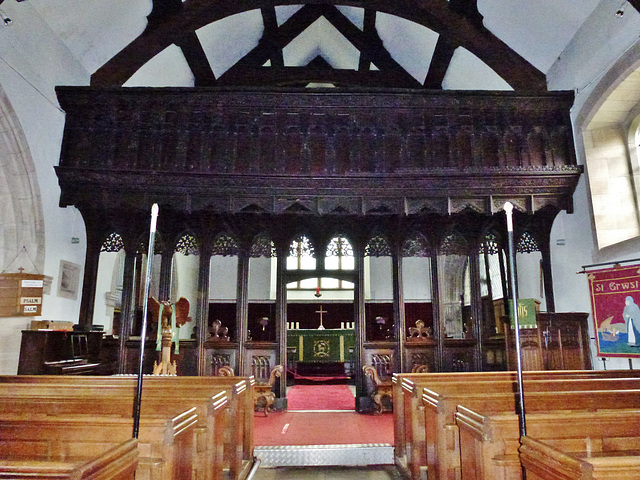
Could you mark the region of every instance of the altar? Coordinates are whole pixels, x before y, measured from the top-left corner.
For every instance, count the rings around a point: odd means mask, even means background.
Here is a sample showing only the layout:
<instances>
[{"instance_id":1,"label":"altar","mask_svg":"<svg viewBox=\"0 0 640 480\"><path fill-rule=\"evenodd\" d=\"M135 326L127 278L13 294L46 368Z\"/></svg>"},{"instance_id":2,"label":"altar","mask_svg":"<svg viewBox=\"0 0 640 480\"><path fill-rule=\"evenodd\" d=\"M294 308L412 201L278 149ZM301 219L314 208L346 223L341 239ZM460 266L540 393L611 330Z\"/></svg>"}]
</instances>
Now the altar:
<instances>
[{"instance_id":1,"label":"altar","mask_svg":"<svg viewBox=\"0 0 640 480\"><path fill-rule=\"evenodd\" d=\"M314 329L287 330L287 348L295 350L295 358L297 362L321 363L344 362L351 362L352 353L355 346L355 331L351 329L326 329L322 330Z\"/></svg>"},{"instance_id":2,"label":"altar","mask_svg":"<svg viewBox=\"0 0 640 480\"><path fill-rule=\"evenodd\" d=\"M351 329L327 329L323 330L313 329L299 329L287 331L288 360L294 376L329 377L347 377L352 374L353 356L355 345L355 331Z\"/></svg>"}]
</instances>

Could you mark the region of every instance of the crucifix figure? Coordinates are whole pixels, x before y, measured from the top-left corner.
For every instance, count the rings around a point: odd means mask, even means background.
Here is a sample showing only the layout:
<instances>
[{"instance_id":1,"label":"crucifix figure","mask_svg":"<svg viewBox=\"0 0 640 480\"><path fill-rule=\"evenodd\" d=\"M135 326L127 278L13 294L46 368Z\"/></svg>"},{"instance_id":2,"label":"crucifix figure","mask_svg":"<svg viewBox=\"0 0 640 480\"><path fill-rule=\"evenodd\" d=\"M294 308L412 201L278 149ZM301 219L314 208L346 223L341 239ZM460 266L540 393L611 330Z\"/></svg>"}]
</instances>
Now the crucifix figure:
<instances>
[{"instance_id":1,"label":"crucifix figure","mask_svg":"<svg viewBox=\"0 0 640 480\"><path fill-rule=\"evenodd\" d=\"M320 325L318 328L318 330L324 330L325 328L323 325L323 313L328 313L322 309L322 306L320 306L320 310L319 310L314 313L318 313L320 316Z\"/></svg>"}]
</instances>

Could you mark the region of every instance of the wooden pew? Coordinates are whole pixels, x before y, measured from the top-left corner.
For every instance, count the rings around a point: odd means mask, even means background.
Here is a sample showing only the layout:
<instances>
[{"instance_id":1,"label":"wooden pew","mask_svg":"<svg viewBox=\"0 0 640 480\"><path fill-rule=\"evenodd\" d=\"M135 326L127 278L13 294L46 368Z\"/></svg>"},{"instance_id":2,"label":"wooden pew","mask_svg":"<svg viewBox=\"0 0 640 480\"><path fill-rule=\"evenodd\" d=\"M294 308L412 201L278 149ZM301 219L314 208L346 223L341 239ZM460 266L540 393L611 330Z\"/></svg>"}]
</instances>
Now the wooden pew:
<instances>
[{"instance_id":1,"label":"wooden pew","mask_svg":"<svg viewBox=\"0 0 640 480\"><path fill-rule=\"evenodd\" d=\"M154 377L150 376L143 379L143 410L146 402L153 398L160 402L163 398L167 403L184 402L191 402L197 405L210 402L211 398L221 392L228 392L229 404L224 425L213 429L208 436L224 430L224 435L217 434L217 438L225 438L223 468L229 471L230 478L237 479L246 477L253 463L253 377ZM51 398L67 396L65 391L78 393L80 388L86 389L85 395L95 397L103 407L117 412L117 408L109 406L113 398L125 397L133 404L138 379L133 376L68 377L64 376L0 376L0 386L4 384L13 385L27 384L31 390L37 385L38 389L31 392ZM219 478L220 474L217 470L221 463L216 462L213 472L206 472L206 478ZM209 449L215 448L215 440L208 438L207 443ZM207 455L218 455L209 451Z\"/></svg>"},{"instance_id":2,"label":"wooden pew","mask_svg":"<svg viewBox=\"0 0 640 480\"><path fill-rule=\"evenodd\" d=\"M28 414L0 419L0 439L3 454L17 456L34 455L53 455L69 457L82 456L85 451L115 447L131 438L133 429L133 419L85 412L81 414L52 416ZM147 417L141 422L137 445L139 454L136 477L151 480L191 480L193 473L193 449L194 429L197 424L196 408L191 408L169 419ZM94 444L95 447L89 448L87 444Z\"/></svg>"},{"instance_id":3,"label":"wooden pew","mask_svg":"<svg viewBox=\"0 0 640 480\"><path fill-rule=\"evenodd\" d=\"M109 390L107 395L94 394L92 390L83 387L65 390L60 394L60 386L48 384L36 384L32 385L24 384L0 384L0 418L52 415L76 415L80 412L95 411L102 415L111 415L132 418L134 396L118 394L118 391ZM199 421L194 431L193 466L195 478L210 480L222 479L224 462L223 455L225 428L230 419L228 414L226 390L205 400L199 399L193 401ZM144 398L141 408L141 427L145 426L147 417L158 417L169 418L184 409L185 401L182 397L169 396Z\"/></svg>"},{"instance_id":4,"label":"wooden pew","mask_svg":"<svg viewBox=\"0 0 640 480\"><path fill-rule=\"evenodd\" d=\"M578 452L565 452L537 440L529 436L523 436L521 440L520 455L520 461L526 473L527 480L630 480L640 478L640 450L632 450L609 452L587 452L586 450Z\"/></svg>"},{"instance_id":5,"label":"wooden pew","mask_svg":"<svg viewBox=\"0 0 640 480\"><path fill-rule=\"evenodd\" d=\"M32 453L22 455L18 454L11 455L7 451L11 445L3 443L3 451L0 455L0 478L25 479L40 477L63 480L134 480L138 459L138 441L133 438L107 450L91 443L83 444L82 455L71 457L64 455L50 454L40 455Z\"/></svg>"},{"instance_id":6,"label":"wooden pew","mask_svg":"<svg viewBox=\"0 0 640 480\"><path fill-rule=\"evenodd\" d=\"M438 385L466 383L473 381L483 381L492 383L496 381L509 381L513 383L517 382L516 372L467 372L463 373L439 373L393 374L394 400L394 438L395 462L399 469L412 478L420 478L425 476L426 472L419 471L425 464L424 409L422 402L422 392L425 387L429 388ZM532 371L524 372L524 378L528 379L599 378L635 378L640 377L640 371L636 370L586 371L580 370L572 371Z\"/></svg>"},{"instance_id":7,"label":"wooden pew","mask_svg":"<svg viewBox=\"0 0 640 480\"><path fill-rule=\"evenodd\" d=\"M592 452L605 453L640 448L640 410L619 409L594 412L548 412L543 414L535 413L526 415L528 435L562 451L580 451L588 449ZM461 467L462 478L466 480L491 480L500 479L509 480L522 478L522 469L518 454L520 443L518 415L510 413L484 414L459 406L456 418L460 433Z\"/></svg>"},{"instance_id":8,"label":"wooden pew","mask_svg":"<svg viewBox=\"0 0 640 480\"><path fill-rule=\"evenodd\" d=\"M425 389L423 396L425 411L425 440L426 462L429 475L438 478L461 478L460 470L461 462L458 427L454 420L458 405L477 411L488 413L504 412L513 413L518 409L518 396L512 393L448 394L441 394ZM603 409L640 409L640 390L624 390L620 391L600 390L598 391L580 391L528 392L526 398L526 409L528 413L568 410L596 411Z\"/></svg>"}]
</instances>

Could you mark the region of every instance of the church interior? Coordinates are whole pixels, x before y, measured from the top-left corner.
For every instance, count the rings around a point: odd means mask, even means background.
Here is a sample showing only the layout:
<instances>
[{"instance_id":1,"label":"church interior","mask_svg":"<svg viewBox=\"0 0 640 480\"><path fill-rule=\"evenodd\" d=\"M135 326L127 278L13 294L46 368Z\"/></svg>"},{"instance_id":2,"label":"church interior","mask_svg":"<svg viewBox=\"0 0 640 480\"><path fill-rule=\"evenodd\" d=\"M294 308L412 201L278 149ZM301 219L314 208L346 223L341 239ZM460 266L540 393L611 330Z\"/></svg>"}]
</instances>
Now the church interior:
<instances>
[{"instance_id":1,"label":"church interior","mask_svg":"<svg viewBox=\"0 0 640 480\"><path fill-rule=\"evenodd\" d=\"M286 452L307 460L289 464L276 441L259 428L299 435L292 416L321 433L308 411L346 415L329 394L313 393L299 401L301 386L342 386L354 422L374 422L342 429L383 432L357 441L371 478L638 478L640 471L636 414L640 404L636 373L640 348L640 207L640 0L467 0L327 1L95 0L0 0L0 263L0 438L13 439L0 462L0 474L28 457L32 474L42 474L46 456L92 455L72 467L88 476L99 463L103 478L269 478L264 467L313 465L301 447ZM108 447L90 438L102 429L114 433ZM82 418L89 397L96 419ZM561 434L551 425L561 421L573 427ZM131 418L121 418L133 406L133 440L129 440ZM315 463L330 468L354 464L347 463ZM309 478L295 469L292 478Z\"/></svg>"}]
</instances>

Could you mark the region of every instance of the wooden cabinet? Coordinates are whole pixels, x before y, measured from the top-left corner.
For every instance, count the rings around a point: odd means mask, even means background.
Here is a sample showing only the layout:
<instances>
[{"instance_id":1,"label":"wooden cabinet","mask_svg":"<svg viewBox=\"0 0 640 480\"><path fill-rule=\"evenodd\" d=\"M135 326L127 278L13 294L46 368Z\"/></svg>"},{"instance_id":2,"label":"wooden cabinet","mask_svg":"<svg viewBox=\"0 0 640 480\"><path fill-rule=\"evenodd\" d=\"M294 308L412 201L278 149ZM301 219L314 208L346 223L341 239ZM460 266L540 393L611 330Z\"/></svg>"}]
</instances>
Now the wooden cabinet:
<instances>
[{"instance_id":1,"label":"wooden cabinet","mask_svg":"<svg viewBox=\"0 0 640 480\"><path fill-rule=\"evenodd\" d=\"M588 370L592 368L589 348L588 325L588 313L537 313L537 328L520 329L520 335L522 362L523 370ZM510 328L508 317L504 317L504 328L506 343L508 370L516 370L517 365L514 330Z\"/></svg>"}]
</instances>

